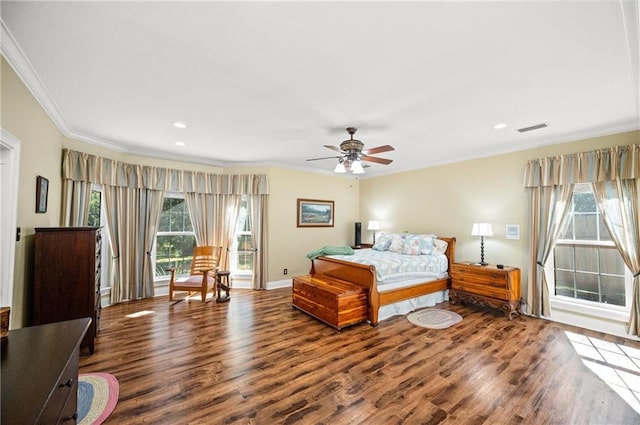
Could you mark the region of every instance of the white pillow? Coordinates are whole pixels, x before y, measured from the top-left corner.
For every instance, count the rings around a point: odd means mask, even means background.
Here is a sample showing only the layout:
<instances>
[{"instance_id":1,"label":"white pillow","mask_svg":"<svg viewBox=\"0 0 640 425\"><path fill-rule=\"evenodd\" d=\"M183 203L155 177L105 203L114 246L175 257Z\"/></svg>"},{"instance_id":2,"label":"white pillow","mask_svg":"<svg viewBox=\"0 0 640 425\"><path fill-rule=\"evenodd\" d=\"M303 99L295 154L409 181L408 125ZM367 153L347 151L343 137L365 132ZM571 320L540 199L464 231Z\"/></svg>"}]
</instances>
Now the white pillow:
<instances>
[{"instance_id":1,"label":"white pillow","mask_svg":"<svg viewBox=\"0 0 640 425\"><path fill-rule=\"evenodd\" d=\"M387 251L394 252L401 254L403 253L404 249L404 240L402 236L398 234L393 234L392 237L391 242L387 249Z\"/></svg>"},{"instance_id":2,"label":"white pillow","mask_svg":"<svg viewBox=\"0 0 640 425\"><path fill-rule=\"evenodd\" d=\"M387 250L392 241L392 235L387 233L381 233L372 248L373 249L379 251L383 251Z\"/></svg>"},{"instance_id":3,"label":"white pillow","mask_svg":"<svg viewBox=\"0 0 640 425\"><path fill-rule=\"evenodd\" d=\"M446 241L437 238L433 240L433 247L434 245L433 254L436 255L441 254L445 254L448 244Z\"/></svg>"}]
</instances>

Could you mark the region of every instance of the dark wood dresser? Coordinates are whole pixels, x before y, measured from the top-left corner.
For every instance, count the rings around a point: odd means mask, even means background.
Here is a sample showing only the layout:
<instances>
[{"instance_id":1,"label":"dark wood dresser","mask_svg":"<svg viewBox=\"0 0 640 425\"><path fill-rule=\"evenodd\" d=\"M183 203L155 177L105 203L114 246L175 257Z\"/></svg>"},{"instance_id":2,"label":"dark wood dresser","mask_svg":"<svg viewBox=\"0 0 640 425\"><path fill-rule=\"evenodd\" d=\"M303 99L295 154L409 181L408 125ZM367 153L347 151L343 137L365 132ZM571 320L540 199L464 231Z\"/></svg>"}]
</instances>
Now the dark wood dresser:
<instances>
[{"instance_id":1,"label":"dark wood dresser","mask_svg":"<svg viewBox=\"0 0 640 425\"><path fill-rule=\"evenodd\" d=\"M460 301L470 305L488 306L501 309L510 321L513 314L520 313L521 303L521 277L519 268L504 266L504 268L499 268L495 265L480 266L469 262L452 263L451 272L452 281L449 296L452 305Z\"/></svg>"},{"instance_id":2,"label":"dark wood dresser","mask_svg":"<svg viewBox=\"0 0 640 425\"><path fill-rule=\"evenodd\" d=\"M90 354L94 354L94 342L99 327L100 311L101 238L100 229L95 227L60 227L56 228L35 228L35 259L32 316L31 324L37 325L85 317L89 317L93 320L81 346L88 346Z\"/></svg>"},{"instance_id":3,"label":"dark wood dresser","mask_svg":"<svg viewBox=\"0 0 640 425\"><path fill-rule=\"evenodd\" d=\"M79 351L80 344L91 323L90 317L74 320L24 328L10 331L7 337L1 339L1 407L0 416L2 424L20 425L25 424L75 424L77 417L77 402Z\"/></svg>"}]
</instances>

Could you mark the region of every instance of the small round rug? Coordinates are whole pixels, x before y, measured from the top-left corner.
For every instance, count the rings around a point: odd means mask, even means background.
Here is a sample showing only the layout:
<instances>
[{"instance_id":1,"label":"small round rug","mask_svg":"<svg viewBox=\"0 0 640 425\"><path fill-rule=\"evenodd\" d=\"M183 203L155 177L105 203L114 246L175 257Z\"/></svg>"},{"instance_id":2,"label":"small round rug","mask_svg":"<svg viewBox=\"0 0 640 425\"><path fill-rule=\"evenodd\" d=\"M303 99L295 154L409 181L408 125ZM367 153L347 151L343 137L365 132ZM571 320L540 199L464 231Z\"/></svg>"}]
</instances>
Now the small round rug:
<instances>
[{"instance_id":1,"label":"small round rug","mask_svg":"<svg viewBox=\"0 0 640 425\"><path fill-rule=\"evenodd\" d=\"M103 423L113 411L117 403L119 394L119 385L117 380L113 375L106 373L87 373L85 374L79 374L78 385L78 416L77 423L80 425L98 425Z\"/></svg>"},{"instance_id":2,"label":"small round rug","mask_svg":"<svg viewBox=\"0 0 640 425\"><path fill-rule=\"evenodd\" d=\"M461 321L463 317L454 312L447 310L430 308L413 312L408 315L407 318L410 322L418 326L434 329L443 329L451 326Z\"/></svg>"}]
</instances>

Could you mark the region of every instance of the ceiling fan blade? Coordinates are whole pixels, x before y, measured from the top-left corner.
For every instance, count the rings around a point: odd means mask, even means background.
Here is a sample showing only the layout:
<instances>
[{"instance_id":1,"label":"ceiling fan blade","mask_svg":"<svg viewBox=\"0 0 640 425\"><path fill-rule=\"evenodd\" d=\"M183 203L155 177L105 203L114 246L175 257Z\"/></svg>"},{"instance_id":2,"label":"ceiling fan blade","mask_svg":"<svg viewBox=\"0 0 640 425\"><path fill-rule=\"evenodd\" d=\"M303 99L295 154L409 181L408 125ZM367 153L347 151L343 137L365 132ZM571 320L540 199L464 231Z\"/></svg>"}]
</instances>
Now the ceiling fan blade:
<instances>
[{"instance_id":1,"label":"ceiling fan blade","mask_svg":"<svg viewBox=\"0 0 640 425\"><path fill-rule=\"evenodd\" d=\"M393 160L382 158L366 156L363 156L362 160L364 161L373 162L386 165L390 164Z\"/></svg>"},{"instance_id":2,"label":"ceiling fan blade","mask_svg":"<svg viewBox=\"0 0 640 425\"><path fill-rule=\"evenodd\" d=\"M341 156L332 156L330 157L324 157L318 158L306 159L306 161L312 161L328 159L341 158Z\"/></svg>"},{"instance_id":3,"label":"ceiling fan blade","mask_svg":"<svg viewBox=\"0 0 640 425\"><path fill-rule=\"evenodd\" d=\"M395 150L392 146L388 145L382 145L384 146L380 146L369 149L363 150L362 153L366 155L381 153Z\"/></svg>"},{"instance_id":4,"label":"ceiling fan blade","mask_svg":"<svg viewBox=\"0 0 640 425\"><path fill-rule=\"evenodd\" d=\"M344 152L338 147L330 145L322 145L325 147L329 149L335 150L336 151L342 154L346 153Z\"/></svg>"}]
</instances>

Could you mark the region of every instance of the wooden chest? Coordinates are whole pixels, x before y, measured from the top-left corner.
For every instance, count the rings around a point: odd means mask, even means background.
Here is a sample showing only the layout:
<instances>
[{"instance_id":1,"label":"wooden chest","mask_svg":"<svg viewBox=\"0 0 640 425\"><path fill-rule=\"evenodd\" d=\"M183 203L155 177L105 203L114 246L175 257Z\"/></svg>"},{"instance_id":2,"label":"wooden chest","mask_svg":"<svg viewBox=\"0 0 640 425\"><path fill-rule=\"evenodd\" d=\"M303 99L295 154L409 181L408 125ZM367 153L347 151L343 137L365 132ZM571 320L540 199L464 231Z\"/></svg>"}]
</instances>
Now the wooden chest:
<instances>
[{"instance_id":1,"label":"wooden chest","mask_svg":"<svg viewBox=\"0 0 640 425\"><path fill-rule=\"evenodd\" d=\"M322 275L305 275L293 277L292 306L339 330L347 326L367 320L368 304L368 298L366 288L345 281Z\"/></svg>"},{"instance_id":2,"label":"wooden chest","mask_svg":"<svg viewBox=\"0 0 640 425\"><path fill-rule=\"evenodd\" d=\"M494 265L479 266L471 263L453 263L451 270L452 281L449 295L451 304L461 301L467 304L473 304L492 307L501 309L510 320L512 315L520 312L521 284L520 269L506 266L500 270Z\"/></svg>"}]
</instances>

